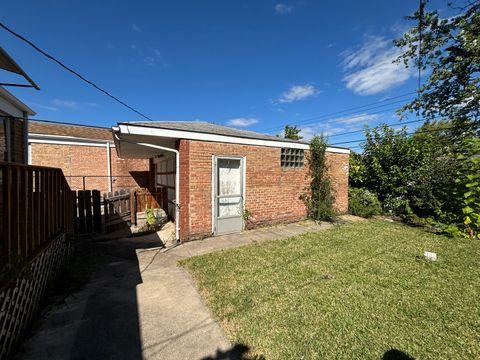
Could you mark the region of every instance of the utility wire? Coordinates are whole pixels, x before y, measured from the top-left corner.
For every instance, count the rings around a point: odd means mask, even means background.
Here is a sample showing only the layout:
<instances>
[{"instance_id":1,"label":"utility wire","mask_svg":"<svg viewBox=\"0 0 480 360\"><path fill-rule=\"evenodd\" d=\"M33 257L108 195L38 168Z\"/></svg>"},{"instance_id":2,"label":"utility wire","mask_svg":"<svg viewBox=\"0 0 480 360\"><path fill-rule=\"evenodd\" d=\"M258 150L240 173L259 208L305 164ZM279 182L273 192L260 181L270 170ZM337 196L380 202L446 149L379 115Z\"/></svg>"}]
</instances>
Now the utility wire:
<instances>
[{"instance_id":1,"label":"utility wire","mask_svg":"<svg viewBox=\"0 0 480 360\"><path fill-rule=\"evenodd\" d=\"M0 27L1 27L16 37L25 42L46 57L55 62L60 66L69 72L73 74L79 78L83 81L92 86L96 89L135 113L148 120L153 121L150 118L121 100L100 87L77 72L64 64L51 55L45 52L32 42L21 35L17 33L2 23L0 21Z\"/></svg>"},{"instance_id":2,"label":"utility wire","mask_svg":"<svg viewBox=\"0 0 480 360\"><path fill-rule=\"evenodd\" d=\"M27 120L37 122L51 123L55 124L68 125L77 126L94 128L103 129L112 129L109 127L107 127L95 125L81 124L75 123L61 122L63 121L48 120L42 119L30 118Z\"/></svg>"},{"instance_id":3,"label":"utility wire","mask_svg":"<svg viewBox=\"0 0 480 360\"><path fill-rule=\"evenodd\" d=\"M297 125L316 122L315 120L337 115L347 116L350 115L348 112L362 110L364 111L378 108L403 102L405 101L405 99L393 102L380 105L379 104L404 97L412 95L417 93L414 90L413 92L405 93L397 96L384 99L380 101L369 103L359 106L349 108L317 116L289 123L288 125ZM272 127L261 129L261 131L269 131L284 128L281 126ZM325 120L335 120L329 118ZM383 111L388 111L387 109Z\"/></svg>"},{"instance_id":4,"label":"utility wire","mask_svg":"<svg viewBox=\"0 0 480 360\"><path fill-rule=\"evenodd\" d=\"M393 124L387 124L389 127L400 126L416 123L425 121L423 120L425 119L417 119L419 120L414 120L406 122ZM334 137L340 136L347 135L364 132L366 130L362 129L360 130L358 130L340 133L331 135L332 136L328 136L329 138Z\"/></svg>"},{"instance_id":5,"label":"utility wire","mask_svg":"<svg viewBox=\"0 0 480 360\"><path fill-rule=\"evenodd\" d=\"M448 127L437 129L425 130L417 131L406 133L406 135L412 135L422 133L428 133L432 132L441 131L447 130L455 128L453 125L452 127ZM330 144L328 145L337 145L353 143L361 142L366 140L366 138L361 138L363 139L356 140L339 142Z\"/></svg>"}]
</instances>

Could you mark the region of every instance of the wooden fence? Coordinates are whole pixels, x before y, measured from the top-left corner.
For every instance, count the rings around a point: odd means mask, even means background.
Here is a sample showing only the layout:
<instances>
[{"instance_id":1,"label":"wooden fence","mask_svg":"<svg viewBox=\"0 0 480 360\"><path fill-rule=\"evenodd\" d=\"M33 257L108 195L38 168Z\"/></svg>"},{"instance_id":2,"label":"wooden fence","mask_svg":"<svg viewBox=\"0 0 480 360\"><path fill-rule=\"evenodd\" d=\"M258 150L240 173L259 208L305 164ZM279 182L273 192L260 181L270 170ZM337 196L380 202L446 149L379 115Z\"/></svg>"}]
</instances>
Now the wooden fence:
<instances>
[{"instance_id":1,"label":"wooden fence","mask_svg":"<svg viewBox=\"0 0 480 360\"><path fill-rule=\"evenodd\" d=\"M105 232L107 233L123 227L128 223L137 224L137 213L143 212L148 208L156 208L163 207L163 200L164 196L162 191L153 191L143 188L136 189L127 189L104 194L102 199L98 190L92 190L78 191L76 197L75 222L75 233L84 234Z\"/></svg>"},{"instance_id":2,"label":"wooden fence","mask_svg":"<svg viewBox=\"0 0 480 360\"><path fill-rule=\"evenodd\" d=\"M75 211L75 220L74 222L75 232L80 234L91 233L95 232L99 234L102 230L102 219L101 212L100 191L96 190L82 190L77 192Z\"/></svg>"},{"instance_id":3,"label":"wooden fence","mask_svg":"<svg viewBox=\"0 0 480 360\"><path fill-rule=\"evenodd\" d=\"M40 250L60 233L73 231L73 221L74 197L61 169L0 162L0 178L2 190L0 197L0 215L1 219L0 228L1 239L0 244L0 267L2 272L12 269L26 258Z\"/></svg>"},{"instance_id":4,"label":"wooden fence","mask_svg":"<svg viewBox=\"0 0 480 360\"><path fill-rule=\"evenodd\" d=\"M140 188L133 191L130 198L132 211L131 214L131 222L137 225L137 213L143 212L148 208L164 208L163 198L164 198L162 189L159 189L159 191L153 192L147 189Z\"/></svg>"}]
</instances>

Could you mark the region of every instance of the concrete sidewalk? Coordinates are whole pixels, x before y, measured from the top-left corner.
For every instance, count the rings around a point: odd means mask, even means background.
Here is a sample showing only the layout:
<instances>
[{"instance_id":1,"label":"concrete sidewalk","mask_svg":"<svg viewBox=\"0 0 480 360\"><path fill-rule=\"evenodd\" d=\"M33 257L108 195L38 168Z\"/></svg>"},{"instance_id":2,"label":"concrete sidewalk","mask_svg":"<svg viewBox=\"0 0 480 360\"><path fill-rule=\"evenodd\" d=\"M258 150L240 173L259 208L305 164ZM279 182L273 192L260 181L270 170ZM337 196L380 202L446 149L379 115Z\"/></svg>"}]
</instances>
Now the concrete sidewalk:
<instances>
[{"instance_id":1,"label":"concrete sidewalk","mask_svg":"<svg viewBox=\"0 0 480 360\"><path fill-rule=\"evenodd\" d=\"M221 236L183 244L169 250L158 249L161 243L156 234L133 238L117 239L99 243L87 242L91 253L85 257L96 270L90 280L84 287L51 306L44 311L31 336L23 345L16 358L23 359L160 359L164 360L199 359L240 359L246 348L231 345L198 294L192 279L189 274L176 264L179 259L228 248L242 246L250 243L283 238L309 232L327 229L332 224L317 224L307 221L297 223L247 231L239 234Z\"/></svg>"}]
</instances>

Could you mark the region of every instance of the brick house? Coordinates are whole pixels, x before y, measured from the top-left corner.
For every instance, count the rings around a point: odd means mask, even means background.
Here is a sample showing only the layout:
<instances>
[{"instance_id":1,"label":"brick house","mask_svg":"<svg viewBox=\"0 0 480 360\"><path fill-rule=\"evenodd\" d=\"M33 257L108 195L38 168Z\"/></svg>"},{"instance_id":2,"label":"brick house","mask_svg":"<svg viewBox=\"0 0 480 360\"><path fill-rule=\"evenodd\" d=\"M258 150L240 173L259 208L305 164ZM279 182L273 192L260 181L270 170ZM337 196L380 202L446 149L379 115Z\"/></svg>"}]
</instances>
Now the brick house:
<instances>
[{"instance_id":1,"label":"brick house","mask_svg":"<svg viewBox=\"0 0 480 360\"><path fill-rule=\"evenodd\" d=\"M113 128L116 151L121 157L150 159L152 176L155 187L166 192L169 202L167 210L176 221L177 240L184 241L211 235L218 235L241 231L246 227L251 227L297 221L307 217L306 206L300 197L309 187L308 167L306 163L309 147L308 143L201 122L127 122ZM328 147L326 156L335 197L335 207L340 213L348 210L348 183L349 149L337 147Z\"/></svg>"},{"instance_id":2,"label":"brick house","mask_svg":"<svg viewBox=\"0 0 480 360\"><path fill-rule=\"evenodd\" d=\"M36 113L0 85L0 161L20 163L27 163L27 144L26 137L28 125L28 116L32 116Z\"/></svg>"},{"instance_id":3,"label":"brick house","mask_svg":"<svg viewBox=\"0 0 480 360\"><path fill-rule=\"evenodd\" d=\"M73 125L62 123L39 122L32 119L29 123L28 143L29 147L29 164L61 168L72 190L95 189L102 193L125 189L149 186L149 159L121 159L113 149L115 145L113 141L111 129L107 128Z\"/></svg>"}]
</instances>

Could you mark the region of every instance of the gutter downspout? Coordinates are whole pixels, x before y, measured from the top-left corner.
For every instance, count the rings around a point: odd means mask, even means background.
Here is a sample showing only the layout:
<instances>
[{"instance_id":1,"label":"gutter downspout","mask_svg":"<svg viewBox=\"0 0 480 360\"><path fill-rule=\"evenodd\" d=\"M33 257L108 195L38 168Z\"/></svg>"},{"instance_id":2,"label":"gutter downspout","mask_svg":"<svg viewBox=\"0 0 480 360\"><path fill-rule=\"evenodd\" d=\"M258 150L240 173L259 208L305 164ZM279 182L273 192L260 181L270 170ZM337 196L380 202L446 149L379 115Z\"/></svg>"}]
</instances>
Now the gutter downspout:
<instances>
[{"instance_id":1,"label":"gutter downspout","mask_svg":"<svg viewBox=\"0 0 480 360\"><path fill-rule=\"evenodd\" d=\"M23 138L23 143L24 141L23 148L23 163L28 165L29 161L28 150L29 149L28 144L28 118L28 113L24 111L23 114L23 131L24 129Z\"/></svg>"},{"instance_id":2,"label":"gutter downspout","mask_svg":"<svg viewBox=\"0 0 480 360\"><path fill-rule=\"evenodd\" d=\"M112 185L111 166L111 153L110 142L108 142L106 143L107 153L107 168L108 182L108 186L109 192L112 192Z\"/></svg>"},{"instance_id":3,"label":"gutter downspout","mask_svg":"<svg viewBox=\"0 0 480 360\"><path fill-rule=\"evenodd\" d=\"M174 149L148 143L138 142L126 140L121 140L118 136L114 131L114 135L117 140L136 145L148 147L161 150L175 153L176 164L175 185L175 204L174 202L175 210L175 223L176 243L180 242L180 232L179 228L180 224L180 207L179 203L180 199L179 200L180 192L180 173L179 175L180 166L179 151Z\"/></svg>"}]
</instances>

